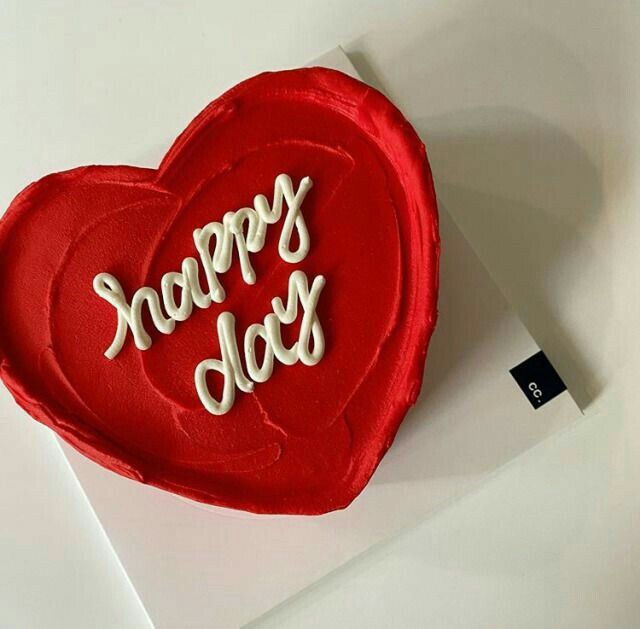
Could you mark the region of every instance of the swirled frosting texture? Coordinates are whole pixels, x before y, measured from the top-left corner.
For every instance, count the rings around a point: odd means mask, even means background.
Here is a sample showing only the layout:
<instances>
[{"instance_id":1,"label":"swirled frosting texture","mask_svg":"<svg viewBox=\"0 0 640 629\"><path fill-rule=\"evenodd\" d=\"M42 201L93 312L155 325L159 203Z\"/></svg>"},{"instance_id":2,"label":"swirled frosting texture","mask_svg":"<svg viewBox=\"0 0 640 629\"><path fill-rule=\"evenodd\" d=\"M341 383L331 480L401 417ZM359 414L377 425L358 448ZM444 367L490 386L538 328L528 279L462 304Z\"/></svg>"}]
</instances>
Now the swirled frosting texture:
<instances>
[{"instance_id":1,"label":"swirled frosting texture","mask_svg":"<svg viewBox=\"0 0 640 629\"><path fill-rule=\"evenodd\" d=\"M379 92L337 71L315 68L261 74L238 85L210 104L177 139L157 169L91 166L47 176L18 194L0 223L0 375L18 402L31 416L48 426L87 457L120 474L203 502L260 513L319 514L347 506L362 490L392 442L399 425L420 390L427 345L436 320L439 245L435 196L424 146L402 114ZM311 243L309 255L297 265L286 264L278 255L279 229L268 233L264 248L252 257L257 283L247 286L235 261L224 277L226 300L207 309L197 310L166 337L150 327L153 345L143 353L129 341L113 361L102 356L114 336L115 310L92 290L93 277L104 270L117 276L128 296L141 286L159 286L164 272L179 269L182 260L193 253L193 229L251 204L255 194L271 195L275 176L284 171L296 181L307 175L315 181L303 204ZM229 413L215 417L202 408L193 384L194 369L203 359L220 356L215 321L222 310L234 313L240 331L269 313L272 298L285 295L289 274L298 267L310 276L323 275L327 282L317 311L326 336L326 354L315 367L277 365L270 380L239 397ZM290 345L299 331L292 325L290 340Z\"/></svg>"}]
</instances>

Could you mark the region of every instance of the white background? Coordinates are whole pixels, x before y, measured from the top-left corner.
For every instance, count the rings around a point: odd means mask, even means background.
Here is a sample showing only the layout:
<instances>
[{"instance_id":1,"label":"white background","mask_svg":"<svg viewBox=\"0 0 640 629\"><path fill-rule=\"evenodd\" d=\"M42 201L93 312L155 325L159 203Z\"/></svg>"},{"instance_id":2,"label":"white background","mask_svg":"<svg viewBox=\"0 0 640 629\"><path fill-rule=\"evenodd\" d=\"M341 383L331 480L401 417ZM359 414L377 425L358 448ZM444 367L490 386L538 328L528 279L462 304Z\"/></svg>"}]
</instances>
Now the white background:
<instances>
[{"instance_id":1,"label":"white background","mask_svg":"<svg viewBox=\"0 0 640 629\"><path fill-rule=\"evenodd\" d=\"M342 42L365 78L378 78L426 140L440 198L463 228L529 328L565 374L578 398L588 406L586 419L508 466L478 492L447 508L415 530L374 551L264 619L264 626L433 627L632 627L640 625L640 543L640 430L638 416L640 177L640 6L634 2L362 2L292 1L201 3L152 2L36 3L4 0L0 7L0 56L4 76L0 104L0 205L5 207L21 188L42 174L86 163L130 163L154 167L173 138L210 99L240 79L261 70L301 64ZM85 510L73 509L80 497L48 434L15 413L1 418L3 457L0 507L0 626L93 627L145 626L145 615L98 528Z\"/></svg>"}]
</instances>

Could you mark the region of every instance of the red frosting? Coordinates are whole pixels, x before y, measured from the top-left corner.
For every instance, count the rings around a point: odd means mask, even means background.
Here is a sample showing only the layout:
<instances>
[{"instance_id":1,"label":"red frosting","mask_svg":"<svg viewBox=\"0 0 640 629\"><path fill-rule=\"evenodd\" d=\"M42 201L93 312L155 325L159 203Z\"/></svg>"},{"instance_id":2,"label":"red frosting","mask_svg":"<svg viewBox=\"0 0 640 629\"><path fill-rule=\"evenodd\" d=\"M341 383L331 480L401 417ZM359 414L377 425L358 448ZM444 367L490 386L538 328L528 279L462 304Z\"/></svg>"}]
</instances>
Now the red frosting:
<instances>
[{"instance_id":1,"label":"red frosting","mask_svg":"<svg viewBox=\"0 0 640 629\"><path fill-rule=\"evenodd\" d=\"M336 71L316 68L262 74L243 82L210 104L179 136L157 170L125 166L89 166L47 176L18 194L0 224L0 375L21 407L89 458L124 476L207 503L262 513L318 514L347 506L363 489L396 434L399 424L419 393L428 342L435 324L439 249L435 195L423 144L400 112L379 92ZM260 192L272 201L274 178L287 172L296 187L305 175L315 183L301 206L312 239L310 253L300 264L287 264L276 253L282 221L270 227L264 250L250 257L258 279L253 287L243 282L235 254L231 270L219 278L227 293L225 302L198 309L167 336L146 325L154 344L145 352L136 348L129 330L122 351L111 361L103 356L115 333L117 311L92 290L93 276L104 271L117 277L129 298L143 285L159 290L162 274L179 270L183 257L196 256L192 231L222 217L225 212L250 205ZM327 281L316 309L326 337L326 354L316 366L286 366L276 361L272 377L249 394L237 392L234 406L226 415L210 415L202 406L194 386L194 369L201 360L220 357L215 321L219 313L230 310L236 317L240 348L245 327L263 320L276 296L285 298L289 274L299 267L310 279L322 273ZM298 336L294 326L284 337L288 345Z\"/></svg>"}]
</instances>

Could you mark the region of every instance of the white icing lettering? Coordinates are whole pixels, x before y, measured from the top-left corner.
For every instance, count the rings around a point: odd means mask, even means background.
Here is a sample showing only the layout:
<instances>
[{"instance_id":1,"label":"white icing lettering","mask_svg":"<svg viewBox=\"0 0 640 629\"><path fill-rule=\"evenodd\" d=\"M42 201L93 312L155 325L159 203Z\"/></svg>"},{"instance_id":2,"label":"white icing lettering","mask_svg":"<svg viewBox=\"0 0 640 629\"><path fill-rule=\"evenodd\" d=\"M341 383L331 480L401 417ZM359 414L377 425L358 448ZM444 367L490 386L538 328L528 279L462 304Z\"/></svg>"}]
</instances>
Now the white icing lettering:
<instances>
[{"instance_id":1,"label":"white icing lettering","mask_svg":"<svg viewBox=\"0 0 640 629\"><path fill-rule=\"evenodd\" d=\"M272 376L274 357L286 365L292 365L299 361L308 366L316 365L324 355L325 348L324 335L316 311L319 296L325 284L325 278L320 275L315 277L309 290L307 277L303 271L294 271L289 278L286 308L279 296L272 300L273 312L266 315L263 324L252 324L247 328L244 338L245 372L241 362L235 331L235 317L229 311L220 314L216 323L220 346L221 359L206 359L198 364L195 371L195 384L198 395L206 410L212 414L219 415L227 413L234 404L236 388L244 392L253 392L255 382L264 382ZM288 349L282 342L281 326L293 324L298 315L298 304L302 307L303 312L298 340ZM207 383L207 374L212 370L223 375L223 386L221 399L217 400L212 395ZM256 342L259 337L265 345L264 357L260 366L256 357Z\"/></svg>"},{"instance_id":2,"label":"white icing lettering","mask_svg":"<svg viewBox=\"0 0 640 629\"><path fill-rule=\"evenodd\" d=\"M208 308L212 302L221 303L226 295L217 275L226 273L231 266L234 243L243 279L247 284L255 284L256 276L248 254L261 251L265 243L267 227L281 220L284 200L288 208L278 243L278 251L281 258L288 263L297 263L305 258L310 248L309 234L301 209L302 202L313 184L309 177L304 177L295 193L290 176L281 173L275 178L273 203L270 207L267 198L261 194L254 197L254 208L246 207L224 215L222 222L211 222L193 232L193 238L208 285L206 293L200 284L198 261L192 257L184 258L180 272L168 272L161 279L162 302L166 316L160 306L160 297L155 290L147 286L139 288L134 294L130 306L118 281L112 274L100 273L93 280L94 291L117 310L117 329L113 340L104 355L111 360L121 351L130 328L137 349L146 350L151 346L152 340L145 328L142 319L142 307L146 302L154 326L164 335L174 331L176 321L184 321L191 315L194 305L200 308ZM294 251L291 246L294 228L297 232L299 244ZM174 289L180 289L179 306L176 302ZM211 252L211 239L216 242Z\"/></svg>"}]
</instances>

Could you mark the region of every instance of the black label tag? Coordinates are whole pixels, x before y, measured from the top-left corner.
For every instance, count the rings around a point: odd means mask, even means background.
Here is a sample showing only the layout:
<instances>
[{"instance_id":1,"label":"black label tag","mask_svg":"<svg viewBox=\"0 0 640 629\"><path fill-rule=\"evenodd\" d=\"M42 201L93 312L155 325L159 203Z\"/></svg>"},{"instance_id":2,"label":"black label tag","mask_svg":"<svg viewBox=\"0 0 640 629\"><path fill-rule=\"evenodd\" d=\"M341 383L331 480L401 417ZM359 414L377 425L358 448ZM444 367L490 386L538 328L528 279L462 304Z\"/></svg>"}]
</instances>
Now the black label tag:
<instances>
[{"instance_id":1,"label":"black label tag","mask_svg":"<svg viewBox=\"0 0 640 629\"><path fill-rule=\"evenodd\" d=\"M533 407L537 409L566 390L566 386L543 352L540 351L510 370L510 373Z\"/></svg>"}]
</instances>

